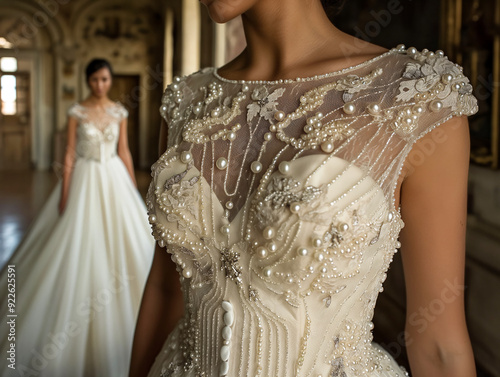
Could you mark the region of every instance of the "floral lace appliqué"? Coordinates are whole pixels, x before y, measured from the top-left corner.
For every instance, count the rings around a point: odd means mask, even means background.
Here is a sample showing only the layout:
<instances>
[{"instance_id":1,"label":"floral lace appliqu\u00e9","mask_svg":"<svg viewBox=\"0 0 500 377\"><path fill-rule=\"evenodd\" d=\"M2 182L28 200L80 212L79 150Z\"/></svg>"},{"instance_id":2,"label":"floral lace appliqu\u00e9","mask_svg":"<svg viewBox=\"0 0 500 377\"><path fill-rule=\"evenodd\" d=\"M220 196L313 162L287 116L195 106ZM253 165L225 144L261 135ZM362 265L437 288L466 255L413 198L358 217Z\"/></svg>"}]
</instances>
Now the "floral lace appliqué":
<instances>
[{"instance_id":1,"label":"floral lace appliqu\u00e9","mask_svg":"<svg viewBox=\"0 0 500 377\"><path fill-rule=\"evenodd\" d=\"M349 102L353 97L355 93L368 89L372 83L374 78L378 77L383 72L382 68L378 68L370 73L369 75L362 77L355 75L348 75L344 78L337 81L337 90L344 92L342 97L344 102Z\"/></svg>"},{"instance_id":2,"label":"floral lace appliqu\u00e9","mask_svg":"<svg viewBox=\"0 0 500 377\"><path fill-rule=\"evenodd\" d=\"M195 185L199 180L199 176L195 176L188 180L183 180L191 166L188 166L186 170L167 179L164 185L165 191L159 195L158 201L160 209L165 212L167 221L174 222L178 222L178 226L183 229L184 227L182 217L182 213L187 210L196 220L197 214L195 207L198 199L199 198L195 189Z\"/></svg>"},{"instance_id":3,"label":"floral lace appliqu\u00e9","mask_svg":"<svg viewBox=\"0 0 500 377\"><path fill-rule=\"evenodd\" d=\"M254 102L253 102L247 106L247 122L251 122L253 118L258 115L270 122L276 111L277 99L281 97L285 91L285 88L280 88L275 90L269 95L267 87L262 86L257 88L252 92L251 97Z\"/></svg>"},{"instance_id":4,"label":"floral lace appliqu\u00e9","mask_svg":"<svg viewBox=\"0 0 500 377\"><path fill-rule=\"evenodd\" d=\"M442 107L448 107L457 115L465 114L469 115L477 111L477 100L471 95L473 87L469 84L469 80L462 74L462 68L451 62L445 57L434 55L426 55L418 52L414 57L415 61L407 63L403 78L408 79L401 82L399 88L399 93L396 97L396 102L409 102L413 100L418 103L422 103L429 102L433 100L439 100Z\"/></svg>"},{"instance_id":5,"label":"floral lace appliqu\u00e9","mask_svg":"<svg viewBox=\"0 0 500 377\"><path fill-rule=\"evenodd\" d=\"M310 203L319 197L324 192L321 188L310 186L304 188L301 182L288 177L274 177L268 185L263 201L260 202L256 210L256 216L257 222L261 228L274 224L279 226L289 214L289 208L292 203L296 203L301 205Z\"/></svg>"}]
</instances>

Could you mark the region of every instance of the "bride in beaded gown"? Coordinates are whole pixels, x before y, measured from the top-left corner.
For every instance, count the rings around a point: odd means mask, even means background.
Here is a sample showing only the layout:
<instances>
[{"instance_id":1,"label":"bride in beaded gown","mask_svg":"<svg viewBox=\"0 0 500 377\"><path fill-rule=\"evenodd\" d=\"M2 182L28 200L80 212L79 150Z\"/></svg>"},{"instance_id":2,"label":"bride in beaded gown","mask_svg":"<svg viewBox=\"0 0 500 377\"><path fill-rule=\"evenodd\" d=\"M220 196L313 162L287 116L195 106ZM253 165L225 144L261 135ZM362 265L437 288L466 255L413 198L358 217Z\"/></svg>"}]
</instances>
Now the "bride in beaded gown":
<instances>
[{"instance_id":1,"label":"bride in beaded gown","mask_svg":"<svg viewBox=\"0 0 500 377\"><path fill-rule=\"evenodd\" d=\"M76 154L71 176L69 196L63 213L59 214L58 205L65 181L59 181L21 243L0 273L0 278L6 289L0 294L2 322L0 329L0 345L2 353L0 377L28 376L49 377L123 377L127 375L134 326L142 292L152 258L154 243L147 220L146 207L122 158L117 152L121 132L126 129L127 110L121 104L109 101L104 108L92 108L75 102L68 111L69 120L76 125ZM93 80L94 75L103 75L109 65L94 61L88 65L96 70L87 81ZM7 296L7 277L10 289L15 286L15 294Z\"/></svg>"},{"instance_id":2,"label":"bride in beaded gown","mask_svg":"<svg viewBox=\"0 0 500 377\"><path fill-rule=\"evenodd\" d=\"M401 245L397 238L405 225L396 193L407 157L418 140L452 118L477 112L471 86L459 67L442 54L400 46L360 63L326 74L299 79L260 81L228 79L212 67L175 80L164 92L161 113L168 127L168 146L152 169L152 180L147 197L149 217L158 246L150 277L157 284L164 264L163 253L169 253L179 272L184 304L184 314L165 340L156 333L149 339L160 353L148 354L152 364L148 377L185 376L221 376L402 377L408 375L383 348L372 342L372 319L374 307L394 254ZM163 327L161 317L170 318L172 309L166 304L150 315L148 282L136 332L135 355L143 360L142 318L158 318L158 328ZM414 375L424 376L425 363L413 363ZM136 368L133 356L131 377ZM471 366L463 364L467 374Z\"/></svg>"}]
</instances>

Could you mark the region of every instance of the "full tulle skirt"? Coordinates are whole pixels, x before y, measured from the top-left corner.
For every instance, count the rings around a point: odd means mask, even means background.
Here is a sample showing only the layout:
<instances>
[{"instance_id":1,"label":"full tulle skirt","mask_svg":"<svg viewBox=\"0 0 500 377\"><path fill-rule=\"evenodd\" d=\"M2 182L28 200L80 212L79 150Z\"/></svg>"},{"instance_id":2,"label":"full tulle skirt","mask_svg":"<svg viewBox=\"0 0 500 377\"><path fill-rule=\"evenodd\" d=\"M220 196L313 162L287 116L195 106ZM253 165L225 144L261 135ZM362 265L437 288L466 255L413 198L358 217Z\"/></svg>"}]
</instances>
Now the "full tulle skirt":
<instances>
[{"instance_id":1,"label":"full tulle skirt","mask_svg":"<svg viewBox=\"0 0 500 377\"><path fill-rule=\"evenodd\" d=\"M0 313L3 322L0 328L0 340L2 355L1 376L86 377L125 377L127 373L136 318L144 286L153 256L154 244L147 219L146 208L121 159L116 156L104 163L81 159L76 161L71 181L69 198L64 213L60 216L57 209L62 186L59 182L21 243L0 274L2 288ZM7 278L15 287L15 296L7 297ZM13 303L15 297L15 308L11 313L8 305ZM11 352L14 345L15 353Z\"/></svg>"}]
</instances>

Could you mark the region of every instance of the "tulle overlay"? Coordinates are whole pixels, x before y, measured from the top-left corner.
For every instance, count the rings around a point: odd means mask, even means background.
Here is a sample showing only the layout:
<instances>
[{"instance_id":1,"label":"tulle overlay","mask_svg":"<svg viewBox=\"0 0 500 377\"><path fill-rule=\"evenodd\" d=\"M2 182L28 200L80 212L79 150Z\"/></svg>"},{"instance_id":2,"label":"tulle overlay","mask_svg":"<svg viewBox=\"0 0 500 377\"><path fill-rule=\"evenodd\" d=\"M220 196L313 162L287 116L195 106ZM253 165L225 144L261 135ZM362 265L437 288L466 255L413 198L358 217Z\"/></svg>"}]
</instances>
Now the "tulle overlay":
<instances>
[{"instance_id":1,"label":"tulle overlay","mask_svg":"<svg viewBox=\"0 0 500 377\"><path fill-rule=\"evenodd\" d=\"M80 157L75 162L66 209L61 217L58 212L61 186L59 182L18 248L7 265L15 266L16 298L15 322L16 370L8 368L5 359L11 343L7 338L7 304L2 291L1 317L3 322L1 328L2 376L86 377L109 376L123 377L127 376L134 327L144 285L152 258L154 243L150 233L145 206L122 161L117 155L110 153L104 160L98 160ZM1 271L1 284L6 287L7 267ZM89 139L79 130L79 143ZM111 152L117 138L109 138Z\"/></svg>"}]
</instances>

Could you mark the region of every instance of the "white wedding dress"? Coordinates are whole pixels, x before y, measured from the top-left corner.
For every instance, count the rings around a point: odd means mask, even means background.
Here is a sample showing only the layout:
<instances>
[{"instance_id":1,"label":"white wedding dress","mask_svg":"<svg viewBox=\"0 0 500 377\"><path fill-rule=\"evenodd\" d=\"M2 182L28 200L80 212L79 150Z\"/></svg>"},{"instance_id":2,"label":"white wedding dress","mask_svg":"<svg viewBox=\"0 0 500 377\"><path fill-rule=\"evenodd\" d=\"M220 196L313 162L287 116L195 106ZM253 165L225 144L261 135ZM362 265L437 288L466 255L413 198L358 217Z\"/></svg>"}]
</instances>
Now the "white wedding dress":
<instances>
[{"instance_id":1,"label":"white wedding dress","mask_svg":"<svg viewBox=\"0 0 500 377\"><path fill-rule=\"evenodd\" d=\"M244 81L223 79L212 67L175 81L165 91L161 112L168 125L168 149L152 167L153 178L146 201L155 238L172 256L178 267L185 300L185 315L167 339L148 376L310 377L401 377L407 374L384 349L372 342L373 310L394 253L399 246L398 235L404 224L394 198L397 181L404 161L415 141L453 116L473 114L478 109L470 85L459 67L441 54L399 46L377 57L347 69L309 78L272 81Z\"/></svg>"},{"instance_id":2,"label":"white wedding dress","mask_svg":"<svg viewBox=\"0 0 500 377\"><path fill-rule=\"evenodd\" d=\"M61 186L59 182L26 235L1 273L0 280L2 285L0 313L1 376L86 377L127 377L132 341L137 313L154 250L154 240L147 220L146 207L125 166L116 152L120 120L128 115L124 107L117 103L101 113L76 104L70 108L69 115L78 119L76 156L66 208L61 217L58 212ZM7 266L15 266L15 309L13 313L7 311ZM15 341L8 340L7 320L15 320ZM11 343L15 343L15 370L9 360Z\"/></svg>"}]
</instances>

